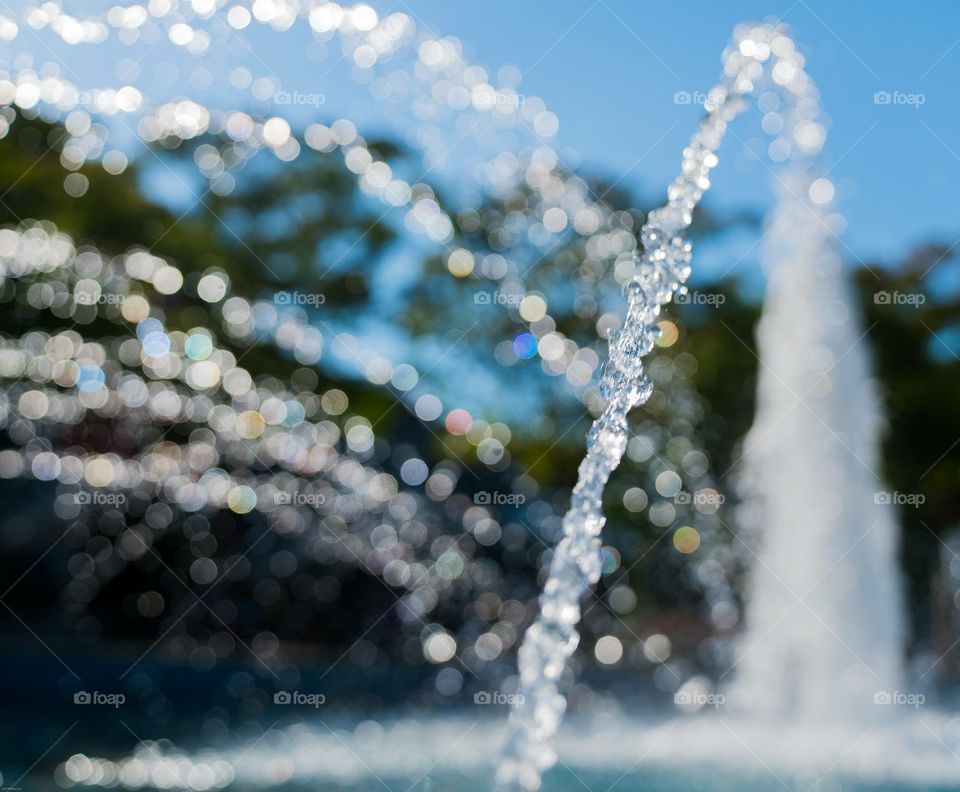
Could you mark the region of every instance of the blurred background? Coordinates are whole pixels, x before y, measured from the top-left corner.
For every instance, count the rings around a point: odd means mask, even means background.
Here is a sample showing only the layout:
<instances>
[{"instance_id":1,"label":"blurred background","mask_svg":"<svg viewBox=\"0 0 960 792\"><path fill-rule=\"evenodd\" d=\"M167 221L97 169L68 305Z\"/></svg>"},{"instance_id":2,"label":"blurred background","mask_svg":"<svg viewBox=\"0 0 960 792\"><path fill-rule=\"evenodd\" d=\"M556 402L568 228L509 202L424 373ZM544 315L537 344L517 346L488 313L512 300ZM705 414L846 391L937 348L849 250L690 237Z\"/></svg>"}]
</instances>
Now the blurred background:
<instances>
[{"instance_id":1,"label":"blurred background","mask_svg":"<svg viewBox=\"0 0 960 792\"><path fill-rule=\"evenodd\" d=\"M650 5L604 0L552 4L404 2L349 6L291 0L156 0L134 7L76 1L0 10L0 494L0 632L4 643L2 781L17 788L116 782L75 757L124 756L144 741L164 739L188 750L223 750L314 720L363 734L425 711L495 721L506 717L515 687L516 647L532 617L600 396L595 388L607 331L623 319L618 277L636 250L645 212L662 202L736 23L775 15L791 26L819 86L829 129L824 162L836 191L834 226L861 312L886 413L882 476L899 509L908 660L929 699L955 706L960 636L960 417L960 230L955 212L960 169L955 6L800 2ZM772 94L731 127L710 194L695 218L692 291L664 314L649 369L657 390L632 416L628 453L606 491L603 578L583 610L582 640L567 678L572 712L667 712L687 679L717 679L732 664L749 556L737 550L737 476L744 435L752 423L757 364L753 337L765 285L758 261L772 170L784 156ZM282 764L265 770L275 783L291 775Z\"/></svg>"}]
</instances>

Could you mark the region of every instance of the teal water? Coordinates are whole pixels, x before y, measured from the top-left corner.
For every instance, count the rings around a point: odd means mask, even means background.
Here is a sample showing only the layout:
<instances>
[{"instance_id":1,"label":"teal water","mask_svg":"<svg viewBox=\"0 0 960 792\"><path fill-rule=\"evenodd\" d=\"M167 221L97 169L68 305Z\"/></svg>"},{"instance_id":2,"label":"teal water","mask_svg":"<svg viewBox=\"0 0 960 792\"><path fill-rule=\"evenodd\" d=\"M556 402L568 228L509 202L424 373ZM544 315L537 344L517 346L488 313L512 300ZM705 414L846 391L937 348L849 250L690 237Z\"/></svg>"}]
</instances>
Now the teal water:
<instances>
[{"instance_id":1,"label":"teal water","mask_svg":"<svg viewBox=\"0 0 960 792\"><path fill-rule=\"evenodd\" d=\"M776 789L785 792L942 792L955 791L957 787L949 785L914 785L899 783L874 783L831 775L821 778L814 776L800 778L764 771L753 773L737 773L706 767L669 770L661 768L635 769L627 773L617 772L582 771L560 766L544 776L543 792L769 792ZM387 792L489 792L490 780L454 775L432 775L424 779L383 778L378 780L367 779L355 785L300 783L284 785L281 789L287 792L355 792L360 789Z\"/></svg>"}]
</instances>

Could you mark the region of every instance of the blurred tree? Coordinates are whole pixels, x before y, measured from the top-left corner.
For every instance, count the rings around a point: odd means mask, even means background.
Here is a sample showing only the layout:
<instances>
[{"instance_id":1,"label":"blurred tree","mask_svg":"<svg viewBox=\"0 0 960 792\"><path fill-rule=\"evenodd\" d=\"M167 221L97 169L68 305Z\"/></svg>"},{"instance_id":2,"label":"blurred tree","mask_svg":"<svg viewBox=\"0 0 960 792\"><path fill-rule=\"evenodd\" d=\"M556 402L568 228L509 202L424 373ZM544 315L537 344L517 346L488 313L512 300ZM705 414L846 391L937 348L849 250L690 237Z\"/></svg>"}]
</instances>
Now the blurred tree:
<instances>
[{"instance_id":1,"label":"blurred tree","mask_svg":"<svg viewBox=\"0 0 960 792\"><path fill-rule=\"evenodd\" d=\"M595 179L587 186L610 210L619 242L599 253L572 230L544 251L531 247L500 276L494 272L507 251L514 256L518 242L512 214L535 200L528 188L486 199L482 206L455 212L455 238L449 251L424 258L422 271L406 290L394 324L414 341L470 332L456 356L469 362L477 380L490 379L504 398L500 418L511 418L509 455L501 462L477 466L474 445L461 433L427 430L387 389L325 364L304 380L301 365L266 345L234 348L251 372L283 381L298 377L319 395L335 387L346 393L351 412L377 422L377 434L436 464L458 467L462 497L436 509L446 531L457 532L474 491L520 491L544 506L501 515L506 537L523 521L527 539L471 551L498 560L507 577L491 586L501 600L531 601L537 590L527 571L550 550L581 457L586 426L597 403L590 378L565 378L535 355L516 354L516 342L529 326L510 283L548 299L551 327L586 351L597 348L619 309L619 295L606 274L636 242L643 216L632 197ZM262 155L236 164L236 188L224 196L208 189L184 164L202 161L208 146L223 145L214 135L164 146L115 177L90 164L80 170L88 185L82 199L66 194L59 154L64 130L35 120L19 119L0 144L0 225L13 226L29 218L45 218L76 239L115 254L141 244L175 263L194 281L207 271L224 271L239 292L250 298L305 288L326 295L324 310L310 314L320 324L336 316L338 327L375 310L369 285L396 239L389 222L357 191L355 176L330 157L306 149L293 167ZM644 634L657 611L676 612L675 625L689 626L689 614L710 613L720 597L734 599L743 564L729 549L728 509L683 503L669 474L677 474L681 494L707 488L732 500L739 443L751 423L757 361L747 347L760 310L733 280L697 288L724 298L711 305L677 304L664 317L660 346L650 360L656 395L632 417L633 436L626 460L607 490L608 566L599 590L605 608L589 607L586 634L626 629L625 641ZM956 293L929 289L925 274L955 264L947 248L928 245L897 269L860 269L855 276L888 400L890 423L884 447L889 484L901 492L923 492L926 502L903 513L904 561L916 641L929 639L930 585L943 534L957 523L957 453L951 408L960 390ZM361 603L359 611L379 615L392 596L356 568L320 563L315 577L331 590L305 598L284 590L266 607L247 610L242 617L245 638L270 625L282 639L301 637L304 622L324 624L310 638L333 648L348 646L369 629L371 641L400 635L393 652L407 664L419 657L394 621L375 624L341 605L344 598ZM161 566L145 564L117 577L91 607L94 621L78 621L88 635L147 636L156 629L130 620L132 597L153 586L188 607L191 601ZM12 580L43 551L43 537L25 542L24 514L39 516L39 483L4 482L12 504L1 536L17 550L0 561ZM49 618L49 599L41 596L65 558L53 552L40 575L27 577L16 589L15 606ZM60 325L48 314L18 299L13 310L0 311L0 332L11 337ZM167 326L186 331L207 321L200 305L179 296L167 304ZM155 174L174 175L184 187L185 211L150 199ZM756 218L744 213L721 217L700 212L693 228L701 239L738 224L756 226ZM255 585L271 578L268 560L275 539L267 543L258 574L224 592L224 599L256 601ZM491 611L460 598L438 609L436 619L455 625ZM250 519L226 514L217 517L214 533L225 548L235 548ZM451 278L450 249L469 249L478 262L470 277ZM174 568L190 555L189 529L163 552ZM680 548L674 531L691 522L700 533L701 549ZM922 305L884 304L874 297L885 292L925 294ZM99 338L117 334L117 326L95 316L82 332ZM400 461L387 445L374 450L371 459L396 473ZM74 441L106 451L93 424ZM369 144L383 157L403 158L404 152L385 142ZM492 298L498 279L508 300ZM717 587L715 563L726 569ZM465 386L459 381L445 385L453 393ZM210 621L199 608L192 621ZM3 299L15 297L7 281Z\"/></svg>"}]
</instances>

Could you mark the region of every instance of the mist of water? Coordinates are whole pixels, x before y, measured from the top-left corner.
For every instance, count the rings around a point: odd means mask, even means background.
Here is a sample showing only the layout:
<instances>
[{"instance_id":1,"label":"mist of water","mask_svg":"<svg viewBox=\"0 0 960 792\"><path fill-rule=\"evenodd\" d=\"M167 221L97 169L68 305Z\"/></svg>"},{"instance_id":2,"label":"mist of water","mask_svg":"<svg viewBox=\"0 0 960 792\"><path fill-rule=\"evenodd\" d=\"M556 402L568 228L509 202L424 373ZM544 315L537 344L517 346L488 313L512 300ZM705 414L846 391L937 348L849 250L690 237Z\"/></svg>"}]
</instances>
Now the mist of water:
<instances>
[{"instance_id":1,"label":"mist of water","mask_svg":"<svg viewBox=\"0 0 960 792\"><path fill-rule=\"evenodd\" d=\"M811 197L824 199L825 185L799 173L782 179L779 206L765 239L767 294L757 334L758 384L755 422L744 442L741 486L745 502L738 522L747 529L740 537L753 569L747 599L747 628L736 665L731 705L756 715L802 720L830 718L876 721L884 693L898 689L901 679L902 615L895 550L896 538L894 513L882 483L878 447L881 413L868 359L869 331L859 320L825 210Z\"/></svg>"}]
</instances>

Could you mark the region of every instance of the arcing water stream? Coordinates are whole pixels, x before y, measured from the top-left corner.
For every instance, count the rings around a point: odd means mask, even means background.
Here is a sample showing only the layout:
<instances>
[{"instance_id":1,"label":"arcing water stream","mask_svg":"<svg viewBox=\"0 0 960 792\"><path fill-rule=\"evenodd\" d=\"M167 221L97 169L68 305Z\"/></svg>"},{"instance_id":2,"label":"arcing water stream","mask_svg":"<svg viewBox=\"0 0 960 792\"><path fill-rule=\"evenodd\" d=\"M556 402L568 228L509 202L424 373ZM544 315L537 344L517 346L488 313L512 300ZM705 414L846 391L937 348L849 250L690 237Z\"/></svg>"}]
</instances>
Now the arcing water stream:
<instances>
[{"instance_id":1,"label":"arcing water stream","mask_svg":"<svg viewBox=\"0 0 960 792\"><path fill-rule=\"evenodd\" d=\"M762 374L758 425L749 439L748 470L759 475L751 483L763 495L757 510L774 531L758 570L754 601L761 603L751 630L768 651L744 651L746 678L758 680L761 690L746 694L753 700L789 697L784 706L830 706L841 688L849 704L872 705L872 693L896 681L898 637L895 585L887 574L892 568L892 522L874 509L872 477L875 399L868 386L866 366L846 301L823 303L823 287L836 287L831 295L843 292L823 206L833 197L832 184L815 173L814 161L825 140L816 88L804 69L804 59L782 25L740 25L723 57L724 80L708 94L704 118L683 155L681 175L669 186L667 204L650 214L642 231L644 250L632 279L623 286L628 308L623 328L610 336L609 362L600 382L608 404L591 429L564 528L541 599L541 613L526 635L519 656L521 696L513 713L506 752L497 777L500 788L538 789L542 772L557 761L552 744L566 706L556 683L578 642L579 600L599 578L603 491L610 474L618 466L628 439L627 413L652 393L640 359L653 348L656 317L689 275L690 246L682 236L718 162L717 151L731 120L747 107L747 96L763 94L765 103L777 104L781 132L769 149L774 159L789 163L789 178L781 180L781 206L772 236L784 263L771 285L772 315L767 315L761 341ZM859 532L868 534L857 554L865 560L854 579L841 583L827 573L859 542ZM784 619L784 596L767 596L779 586L792 598L817 597L814 605L799 601L794 619ZM781 421L784 398L800 399L789 420ZM802 397L819 386L821 400L809 408ZM836 634L853 626L854 648ZM792 356L798 346L810 355L799 366ZM841 585L858 590L855 598L834 590ZM829 577L837 584L818 590L819 577ZM766 641L764 633L775 629L782 639ZM870 655L876 671L867 666L860 655ZM846 440L838 434L853 427Z\"/></svg>"}]
</instances>

